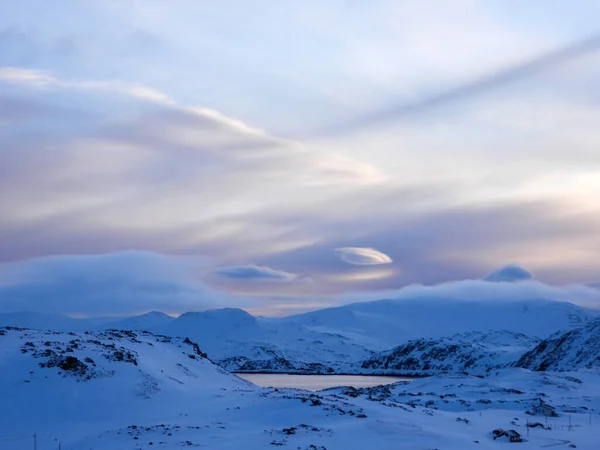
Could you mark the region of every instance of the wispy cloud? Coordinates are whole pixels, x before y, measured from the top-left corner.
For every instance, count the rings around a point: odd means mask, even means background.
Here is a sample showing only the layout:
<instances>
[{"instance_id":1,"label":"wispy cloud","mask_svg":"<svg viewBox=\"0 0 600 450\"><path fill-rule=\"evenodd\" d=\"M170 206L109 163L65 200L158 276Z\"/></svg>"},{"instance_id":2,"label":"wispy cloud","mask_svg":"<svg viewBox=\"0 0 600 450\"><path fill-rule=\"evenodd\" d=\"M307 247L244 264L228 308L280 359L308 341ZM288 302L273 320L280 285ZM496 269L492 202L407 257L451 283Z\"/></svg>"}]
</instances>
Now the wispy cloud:
<instances>
[{"instance_id":1,"label":"wispy cloud","mask_svg":"<svg viewBox=\"0 0 600 450\"><path fill-rule=\"evenodd\" d=\"M213 274L224 278L236 280L250 280L271 281L282 282L291 281L297 278L296 274L261 266L251 265L245 265L243 266L235 266L219 267L213 270Z\"/></svg>"},{"instance_id":2,"label":"wispy cloud","mask_svg":"<svg viewBox=\"0 0 600 450\"><path fill-rule=\"evenodd\" d=\"M573 60L587 56L600 51L600 33L585 39L554 50L532 59L492 73L445 91L418 100L389 107L354 119L346 123L316 132L313 137L333 135L341 133L357 131L363 128L398 120L405 116L422 113L443 105L466 100L470 98L476 97L503 86L567 64Z\"/></svg>"}]
</instances>

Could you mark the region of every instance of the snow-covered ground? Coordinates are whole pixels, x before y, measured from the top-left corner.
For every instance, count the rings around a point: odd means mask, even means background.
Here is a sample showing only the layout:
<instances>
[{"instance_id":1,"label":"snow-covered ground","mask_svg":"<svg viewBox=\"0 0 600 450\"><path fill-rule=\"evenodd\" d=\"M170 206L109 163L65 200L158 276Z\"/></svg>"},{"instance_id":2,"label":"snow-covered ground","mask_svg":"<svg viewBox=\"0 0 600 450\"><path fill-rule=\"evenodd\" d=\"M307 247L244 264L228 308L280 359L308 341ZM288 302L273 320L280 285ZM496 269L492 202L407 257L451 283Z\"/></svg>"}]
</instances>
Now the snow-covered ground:
<instances>
[{"instance_id":1,"label":"snow-covered ground","mask_svg":"<svg viewBox=\"0 0 600 450\"><path fill-rule=\"evenodd\" d=\"M315 393L293 389L268 389L255 386L223 370L204 357L203 348L188 340L150 334L112 331L104 332L72 333L1 328L0 336L0 448L19 450L31 449L35 432L39 449L58 448L58 440L65 450L91 449L100 450L200 448L219 449L266 449L279 447L293 449L446 449L451 450L504 448L508 445L520 445L522 449L549 446L566 449L571 441L580 449L598 449L600 430L600 375L592 371L559 374L533 372L523 369L503 369L481 378L464 375L437 376L384 387L363 389L337 388ZM554 407L560 416L548 419L551 430L535 428L527 435L526 421L546 423L543 417L526 415L538 397ZM522 444L510 444L493 440L491 431L498 428L517 430L527 441Z\"/></svg>"}]
</instances>

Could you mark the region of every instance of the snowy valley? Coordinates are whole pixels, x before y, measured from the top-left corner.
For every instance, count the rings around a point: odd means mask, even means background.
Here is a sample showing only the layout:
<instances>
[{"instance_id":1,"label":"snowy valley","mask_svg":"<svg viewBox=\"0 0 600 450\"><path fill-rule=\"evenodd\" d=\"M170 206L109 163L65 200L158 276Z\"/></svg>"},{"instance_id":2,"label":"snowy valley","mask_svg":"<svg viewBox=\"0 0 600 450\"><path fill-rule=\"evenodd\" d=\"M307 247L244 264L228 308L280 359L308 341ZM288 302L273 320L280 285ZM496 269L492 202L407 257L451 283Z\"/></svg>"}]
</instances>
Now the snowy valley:
<instances>
[{"instance_id":1,"label":"snowy valley","mask_svg":"<svg viewBox=\"0 0 600 450\"><path fill-rule=\"evenodd\" d=\"M465 449L504 448L501 439L494 439L493 430L514 430L525 440L523 448L551 446L597 449L600 415L600 375L590 369L571 373L549 373L513 368L493 370L485 378L463 374L442 374L381 387L359 389L343 387L314 392L291 389L274 389L255 386L222 369L207 358L203 348L187 338L176 338L144 332L118 331L58 332L4 327L0 329L0 395L2 399L0 446L17 450L31 449L34 433L38 448L57 448L59 442L64 450L91 449L102 450L200 448L237 449L241 447L252 449L284 448L308 450L321 449ZM534 412L540 400L558 415L547 418Z\"/></svg>"},{"instance_id":2,"label":"snowy valley","mask_svg":"<svg viewBox=\"0 0 600 450\"><path fill-rule=\"evenodd\" d=\"M106 450L187 448L250 449L285 448L307 450L358 449L466 449L498 448L502 439L522 439L524 447L556 446L595 449L600 422L599 312L562 302L540 300L474 302L465 300L431 299L369 301L282 318L256 317L236 308L186 313L176 318L160 313L117 319L106 318L84 319L25 313L0 314L0 395L2 399L0 448L29 449L35 433L39 448L84 449ZM259 387L234 375L234 371L309 374L406 374L418 377L411 381L370 388L340 387L314 392L299 389ZM551 408L552 417L539 416L539 408Z\"/></svg>"}]
</instances>

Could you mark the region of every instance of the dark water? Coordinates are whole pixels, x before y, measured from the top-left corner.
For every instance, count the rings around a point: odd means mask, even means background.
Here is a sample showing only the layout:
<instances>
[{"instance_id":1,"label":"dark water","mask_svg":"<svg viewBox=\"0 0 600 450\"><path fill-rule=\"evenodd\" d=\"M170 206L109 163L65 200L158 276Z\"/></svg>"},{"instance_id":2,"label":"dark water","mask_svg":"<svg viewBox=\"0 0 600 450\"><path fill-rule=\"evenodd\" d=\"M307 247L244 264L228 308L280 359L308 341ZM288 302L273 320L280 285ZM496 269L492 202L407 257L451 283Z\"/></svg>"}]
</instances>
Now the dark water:
<instances>
[{"instance_id":1,"label":"dark water","mask_svg":"<svg viewBox=\"0 0 600 450\"><path fill-rule=\"evenodd\" d=\"M365 387L369 387L394 383L400 381L412 381L411 378L404 377L382 376L342 375L301 375L279 374L257 374L237 373L236 375L257 385L265 387L286 388L295 388L315 391L333 387L344 386L351 386L356 388Z\"/></svg>"}]
</instances>

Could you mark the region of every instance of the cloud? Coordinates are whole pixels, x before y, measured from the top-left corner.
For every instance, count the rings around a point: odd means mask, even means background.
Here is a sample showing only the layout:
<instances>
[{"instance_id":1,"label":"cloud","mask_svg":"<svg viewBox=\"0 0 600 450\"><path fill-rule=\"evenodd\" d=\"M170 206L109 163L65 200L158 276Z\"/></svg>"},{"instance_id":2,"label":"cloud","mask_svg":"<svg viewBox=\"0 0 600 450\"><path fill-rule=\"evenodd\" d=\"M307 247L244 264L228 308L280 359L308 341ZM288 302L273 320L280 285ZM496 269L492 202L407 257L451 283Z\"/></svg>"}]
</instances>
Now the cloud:
<instances>
[{"instance_id":1,"label":"cloud","mask_svg":"<svg viewBox=\"0 0 600 450\"><path fill-rule=\"evenodd\" d=\"M312 284L221 280L218 288L243 290L246 295L294 296L305 299L357 290L382 292L415 282L430 284L453 279L480 278L500 261L517 261L534 270L538 279L551 283L580 282L598 279L599 202L592 194L600 189L597 100L590 93L596 85L594 58L585 58L521 82L482 101L464 102L449 115L445 107L492 91L485 74L533 57L596 26L590 12L570 10L570 25L559 36L549 24L563 23L565 18L551 7L543 24L523 5L518 23L470 1L435 6L440 14L431 15L429 6L390 1L371 5L320 4L297 8L283 29L279 17L290 17L289 8L258 5L244 12L252 21L198 5L181 15L173 8L144 4L141 10L124 4L93 8L95 21L80 22L92 11L84 4L57 20L37 21L56 12L40 3L37 17L15 6L4 10L7 21L24 25L0 31L2 43L0 80L0 209L1 261L64 253L89 254L138 249L168 254L201 254L210 256L215 266L257 264L312 278ZM365 111L390 113L390 127L344 137L299 143L279 136L294 136L293 131L369 118ZM335 249L348 246L382 249L402 264L345 266ZM107 37L101 24L116 23L116 34ZM279 64L291 49L296 58L288 64ZM254 37L239 43L240 32ZM391 109L380 108L392 98Z\"/></svg>"},{"instance_id":2,"label":"cloud","mask_svg":"<svg viewBox=\"0 0 600 450\"><path fill-rule=\"evenodd\" d=\"M390 264L394 261L387 255L373 248L363 247L343 247L335 249L335 252L338 253L341 260L349 264L356 265L363 265L367 266L372 265Z\"/></svg>"},{"instance_id":3,"label":"cloud","mask_svg":"<svg viewBox=\"0 0 600 450\"><path fill-rule=\"evenodd\" d=\"M429 286L417 284L408 286L395 290L382 291L378 292L348 293L338 297L336 303L348 303L386 299L401 301L417 301L421 299L437 299L460 300L477 302L496 301L517 301L542 299L561 302L568 302L595 309L600 309L600 291L589 286L576 284L560 286L552 286L536 281L528 280L517 283L492 283L482 280L460 280ZM331 298L323 299L324 303L331 302Z\"/></svg>"},{"instance_id":4,"label":"cloud","mask_svg":"<svg viewBox=\"0 0 600 450\"><path fill-rule=\"evenodd\" d=\"M108 82L82 81L66 81L44 73L26 69L1 68L0 80L19 87L11 92L30 101L27 112L36 111L24 127L3 127L6 150L0 156L0 168L8 176L0 180L1 189L19 194L0 199L0 212L10 208L10 226L17 226L70 214L85 223L108 227L166 228L185 226L274 204L279 204L306 198L308 185L325 196L337 194L339 189L381 183L385 178L377 168L352 158L312 151L297 143L274 137L241 121L209 109L180 105L163 93L142 86ZM66 105L72 110L82 109L84 114L65 116ZM161 209L161 220L156 220L155 212ZM45 106L37 109L30 102ZM204 208L195 207L200 201Z\"/></svg>"},{"instance_id":5,"label":"cloud","mask_svg":"<svg viewBox=\"0 0 600 450\"><path fill-rule=\"evenodd\" d=\"M254 297L227 294L212 288L199 280L204 276L222 275L213 273L208 260L199 257L166 256L145 252L123 252L92 256L70 256L41 258L0 265L0 312L30 311L85 316L123 316L155 311L174 313L224 307L240 307L268 315L293 313L354 302L385 299L414 300L425 298L451 299L470 301L514 301L530 299L544 299L569 302L593 308L600 308L600 290L584 285L552 286L528 279L517 283L492 283L482 280L468 280L448 282L430 286L412 285L403 288L365 292L352 292L324 297L315 294L310 297L292 296L269 297L257 291ZM293 274L258 266L230 266L220 268L225 278L250 282L297 281Z\"/></svg>"},{"instance_id":6,"label":"cloud","mask_svg":"<svg viewBox=\"0 0 600 450\"><path fill-rule=\"evenodd\" d=\"M0 265L0 312L30 311L74 315L98 316L103 315L119 316L143 313L156 310L172 313L206 309L224 306L242 306L245 300L212 289L200 282L197 274L206 271L206 261L193 257L171 257L144 252L123 252L91 256L66 256L41 258Z\"/></svg>"},{"instance_id":7,"label":"cloud","mask_svg":"<svg viewBox=\"0 0 600 450\"><path fill-rule=\"evenodd\" d=\"M519 266L514 264L510 264L492 272L484 278L484 281L495 282L516 282L533 279L534 277L533 273Z\"/></svg>"},{"instance_id":8,"label":"cloud","mask_svg":"<svg viewBox=\"0 0 600 450\"><path fill-rule=\"evenodd\" d=\"M600 34L596 34L585 39L547 53L509 68L497 71L487 76L469 82L454 88L417 101L397 105L365 116L359 117L350 122L316 133L315 136L332 135L339 133L355 131L362 128L396 120L408 115L422 113L426 111L446 104L460 101L479 96L499 87L533 76L539 73L559 67L579 58L590 55L600 50Z\"/></svg>"},{"instance_id":9,"label":"cloud","mask_svg":"<svg viewBox=\"0 0 600 450\"><path fill-rule=\"evenodd\" d=\"M283 282L295 280L298 276L295 274L262 266L250 265L245 265L243 266L234 266L220 267L213 270L214 274L220 277L235 280L249 280L270 281Z\"/></svg>"}]
</instances>

